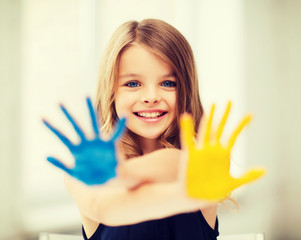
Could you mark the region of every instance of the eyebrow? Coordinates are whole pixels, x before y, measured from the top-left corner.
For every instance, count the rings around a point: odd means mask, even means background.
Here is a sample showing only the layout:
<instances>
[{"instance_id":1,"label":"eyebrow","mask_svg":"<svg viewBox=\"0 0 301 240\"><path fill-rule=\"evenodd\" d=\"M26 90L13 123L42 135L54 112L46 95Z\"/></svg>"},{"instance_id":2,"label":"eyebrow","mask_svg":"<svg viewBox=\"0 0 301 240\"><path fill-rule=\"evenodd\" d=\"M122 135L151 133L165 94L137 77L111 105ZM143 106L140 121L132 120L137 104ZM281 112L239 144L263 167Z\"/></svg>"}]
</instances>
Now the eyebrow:
<instances>
[{"instance_id":1,"label":"eyebrow","mask_svg":"<svg viewBox=\"0 0 301 240\"><path fill-rule=\"evenodd\" d=\"M140 74L130 73L128 74L124 74L119 76L119 78L123 78L134 77L141 77L141 76ZM173 72L166 74L161 76L162 78L175 77L176 77L175 73Z\"/></svg>"}]
</instances>

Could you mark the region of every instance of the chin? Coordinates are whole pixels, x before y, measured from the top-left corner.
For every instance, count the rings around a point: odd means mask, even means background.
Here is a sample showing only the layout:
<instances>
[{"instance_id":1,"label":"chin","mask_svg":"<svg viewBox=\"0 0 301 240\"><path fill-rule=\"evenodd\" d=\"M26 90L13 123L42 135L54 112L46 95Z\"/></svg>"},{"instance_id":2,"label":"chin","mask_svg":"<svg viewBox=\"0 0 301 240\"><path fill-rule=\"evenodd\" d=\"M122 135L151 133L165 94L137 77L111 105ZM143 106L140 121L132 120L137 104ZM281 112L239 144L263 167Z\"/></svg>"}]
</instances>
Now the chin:
<instances>
[{"instance_id":1,"label":"chin","mask_svg":"<svg viewBox=\"0 0 301 240\"><path fill-rule=\"evenodd\" d=\"M150 140L155 140L159 138L164 132L166 129L164 131L156 132L150 132L148 133L137 131L130 129L133 133L134 133L139 137L140 137Z\"/></svg>"},{"instance_id":2,"label":"chin","mask_svg":"<svg viewBox=\"0 0 301 240\"><path fill-rule=\"evenodd\" d=\"M137 135L146 139L152 140L156 140L157 139L161 136L163 132L162 133L154 134L142 134L136 133Z\"/></svg>"},{"instance_id":3,"label":"chin","mask_svg":"<svg viewBox=\"0 0 301 240\"><path fill-rule=\"evenodd\" d=\"M154 135L150 136L151 135L145 136L140 136L142 137L149 140L157 140L161 135L162 134L158 135Z\"/></svg>"}]
</instances>

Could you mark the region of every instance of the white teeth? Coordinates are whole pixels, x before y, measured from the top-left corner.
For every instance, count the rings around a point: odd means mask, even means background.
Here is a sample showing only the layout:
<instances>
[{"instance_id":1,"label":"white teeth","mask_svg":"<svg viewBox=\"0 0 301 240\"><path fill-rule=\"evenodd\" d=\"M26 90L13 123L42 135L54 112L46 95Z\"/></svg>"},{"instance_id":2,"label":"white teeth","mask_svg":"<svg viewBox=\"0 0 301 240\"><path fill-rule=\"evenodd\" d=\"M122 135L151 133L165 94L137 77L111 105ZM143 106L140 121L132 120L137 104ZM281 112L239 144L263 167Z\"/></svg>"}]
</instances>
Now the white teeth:
<instances>
[{"instance_id":1,"label":"white teeth","mask_svg":"<svg viewBox=\"0 0 301 240\"><path fill-rule=\"evenodd\" d=\"M157 112L151 112L153 113L145 112L141 112L136 114L140 115L139 116L147 118L155 118L161 115L161 113Z\"/></svg>"}]
</instances>

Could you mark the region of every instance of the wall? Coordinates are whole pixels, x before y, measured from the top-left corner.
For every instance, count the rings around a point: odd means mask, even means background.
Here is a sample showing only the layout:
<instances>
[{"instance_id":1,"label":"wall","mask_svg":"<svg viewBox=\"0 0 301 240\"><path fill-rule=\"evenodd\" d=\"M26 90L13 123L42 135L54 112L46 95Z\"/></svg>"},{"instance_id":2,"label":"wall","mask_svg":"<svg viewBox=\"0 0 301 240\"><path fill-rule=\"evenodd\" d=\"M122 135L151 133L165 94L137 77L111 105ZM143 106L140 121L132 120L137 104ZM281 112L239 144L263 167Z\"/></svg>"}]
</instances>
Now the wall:
<instances>
[{"instance_id":1,"label":"wall","mask_svg":"<svg viewBox=\"0 0 301 240\"><path fill-rule=\"evenodd\" d=\"M301 235L298 224L298 219L301 213L298 205L301 201L301 195L297 184L301 182L299 171L301 155L298 146L301 134L300 92L301 32L301 2L297 0L252 0L224 2L219 0L205 1L164 1L153 1L152 6L143 13L147 1L133 1L136 7L126 11L119 11L113 1L98 1L70 0L50 1L28 0L1 0L0 5L0 47L1 85L0 92L1 100L0 145L1 149L0 174L0 211L0 239L24 239L36 236L39 231L69 232L80 227L78 212L72 201L66 193L62 184L62 173L49 166L45 160L46 155L54 153L62 159L71 162L70 156L64 147L41 125L41 117L45 116L75 141L76 137L56 104L61 101L65 103L72 113L82 122L85 129L89 128L89 121L82 116L86 116L86 107L82 98L88 94L93 94L94 90L97 66L104 47L113 30L122 22L129 19L141 19L147 17L159 17L175 25L189 39L196 54L200 75L201 92L206 106L216 99L221 106L229 96L233 96L235 103L230 125L230 129L245 111L251 111L255 118L238 141L246 143L236 147L245 149L236 157L246 158L239 167L243 169L257 165L265 165L268 171L265 178L238 191L234 196L240 204L239 211L232 211L221 206L219 210L220 233L266 232L266 240L287 240L300 239ZM121 10L129 2L119 5ZM104 13L108 16L103 21Z\"/></svg>"},{"instance_id":2,"label":"wall","mask_svg":"<svg viewBox=\"0 0 301 240\"><path fill-rule=\"evenodd\" d=\"M9 236L18 233L19 225L18 217L20 216L17 199L20 191L19 171L20 135L19 121L20 115L20 75L21 63L20 59L21 53L20 47L21 43L21 2L17 0L4 0L0 2L0 100L1 117L0 124L0 154L1 152L0 166L0 238Z\"/></svg>"},{"instance_id":3,"label":"wall","mask_svg":"<svg viewBox=\"0 0 301 240\"><path fill-rule=\"evenodd\" d=\"M247 109L254 113L254 119L247 132L247 162L249 166L264 164L267 169L267 176L259 182L246 188L244 193L239 202L241 206L239 211L232 213L227 210L221 218L221 230L228 233L236 231L243 232L251 231L255 232L259 231L266 232L266 239L280 240L301 239L301 233L298 220L301 213L299 205L301 201L301 193L299 185L301 178L299 173L301 154L299 148L301 132L300 124L301 116L300 106L301 98L300 92L301 86L300 80L301 72L300 64L301 60L301 2L294 0L283 1L279 0L261 1L244 1L245 41L246 63L245 67L246 79L246 93Z\"/></svg>"}]
</instances>

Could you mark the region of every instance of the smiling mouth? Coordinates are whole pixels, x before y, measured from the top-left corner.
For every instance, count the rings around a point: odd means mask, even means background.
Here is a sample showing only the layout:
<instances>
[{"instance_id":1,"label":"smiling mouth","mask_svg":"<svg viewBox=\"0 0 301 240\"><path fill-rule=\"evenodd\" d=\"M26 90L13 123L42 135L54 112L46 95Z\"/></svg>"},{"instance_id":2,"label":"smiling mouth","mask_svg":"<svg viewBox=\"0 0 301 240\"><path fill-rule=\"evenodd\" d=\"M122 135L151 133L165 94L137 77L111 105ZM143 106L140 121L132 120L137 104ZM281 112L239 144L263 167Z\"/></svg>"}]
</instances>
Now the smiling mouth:
<instances>
[{"instance_id":1,"label":"smiling mouth","mask_svg":"<svg viewBox=\"0 0 301 240\"><path fill-rule=\"evenodd\" d=\"M134 112L135 115L142 118L149 119L155 119L160 117L166 114L168 112Z\"/></svg>"}]
</instances>

